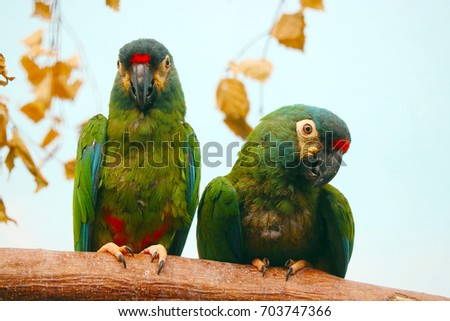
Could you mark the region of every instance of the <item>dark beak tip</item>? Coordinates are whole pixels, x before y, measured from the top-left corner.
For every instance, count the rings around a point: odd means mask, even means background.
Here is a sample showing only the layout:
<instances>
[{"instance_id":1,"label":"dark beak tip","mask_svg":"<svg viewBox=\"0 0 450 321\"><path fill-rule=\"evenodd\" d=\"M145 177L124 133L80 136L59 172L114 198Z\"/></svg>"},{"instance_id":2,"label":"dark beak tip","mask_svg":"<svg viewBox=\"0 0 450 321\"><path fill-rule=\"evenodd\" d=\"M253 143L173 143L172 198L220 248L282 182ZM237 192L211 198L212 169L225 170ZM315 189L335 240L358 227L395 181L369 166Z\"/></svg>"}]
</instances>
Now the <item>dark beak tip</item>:
<instances>
[{"instance_id":1,"label":"dark beak tip","mask_svg":"<svg viewBox=\"0 0 450 321\"><path fill-rule=\"evenodd\" d=\"M340 168L342 161L342 154L337 151L332 151L330 152L319 152L316 156L316 162L313 166L307 167L306 177L311 181L312 181L312 185L315 189L323 186L329 183L337 174Z\"/></svg>"},{"instance_id":2,"label":"dark beak tip","mask_svg":"<svg viewBox=\"0 0 450 321\"><path fill-rule=\"evenodd\" d=\"M131 97L134 101L141 109L145 107L149 104L154 93L154 84L153 75L150 69L147 65L143 64L137 64L132 66L130 74L131 83L130 94Z\"/></svg>"}]
</instances>

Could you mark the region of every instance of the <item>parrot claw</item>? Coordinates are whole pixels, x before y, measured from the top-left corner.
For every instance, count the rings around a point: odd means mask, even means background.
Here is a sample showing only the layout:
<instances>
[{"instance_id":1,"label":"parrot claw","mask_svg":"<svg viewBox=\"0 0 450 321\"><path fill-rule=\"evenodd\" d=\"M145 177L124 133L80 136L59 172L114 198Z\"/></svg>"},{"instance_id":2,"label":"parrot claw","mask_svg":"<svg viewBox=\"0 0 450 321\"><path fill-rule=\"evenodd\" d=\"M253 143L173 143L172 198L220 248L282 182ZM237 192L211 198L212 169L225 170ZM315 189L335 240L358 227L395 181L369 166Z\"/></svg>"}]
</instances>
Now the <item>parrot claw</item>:
<instances>
[{"instance_id":1,"label":"parrot claw","mask_svg":"<svg viewBox=\"0 0 450 321\"><path fill-rule=\"evenodd\" d=\"M151 262L153 262L155 258L159 257L158 258L158 267L157 274L159 275L161 271L165 264L165 262L167 258L167 251L163 245L159 244L157 245L153 245L143 250L142 253L151 255Z\"/></svg>"},{"instance_id":2,"label":"parrot claw","mask_svg":"<svg viewBox=\"0 0 450 321\"><path fill-rule=\"evenodd\" d=\"M289 277L292 273L293 272L293 268L291 267L289 267L287 272L286 275L286 279L285 277L286 281L288 281Z\"/></svg>"},{"instance_id":3,"label":"parrot claw","mask_svg":"<svg viewBox=\"0 0 450 321\"><path fill-rule=\"evenodd\" d=\"M161 271L165 264L165 261L163 260L162 259L159 263L159 265L157 273L159 275Z\"/></svg>"},{"instance_id":4,"label":"parrot claw","mask_svg":"<svg viewBox=\"0 0 450 321\"><path fill-rule=\"evenodd\" d=\"M120 247L114 243L110 242L101 247L97 252L100 253L107 253L111 254L115 256L117 260L123 264L124 268L127 268L126 261L123 255L124 254L128 253L133 255L134 257L134 252L130 247L126 246L120 246Z\"/></svg>"},{"instance_id":5,"label":"parrot claw","mask_svg":"<svg viewBox=\"0 0 450 321\"><path fill-rule=\"evenodd\" d=\"M294 275L295 274L301 270L307 267L311 267L311 265L308 261L304 260L295 261L291 259L290 258L287 262L286 260L285 267L288 269L286 273L286 281L288 281L290 275Z\"/></svg>"},{"instance_id":6,"label":"parrot claw","mask_svg":"<svg viewBox=\"0 0 450 321\"><path fill-rule=\"evenodd\" d=\"M156 251L155 250L151 256L152 259L151 260L152 263L157 256L158 256L158 252Z\"/></svg>"},{"instance_id":7,"label":"parrot claw","mask_svg":"<svg viewBox=\"0 0 450 321\"><path fill-rule=\"evenodd\" d=\"M124 246L124 249L133 256L134 256L135 253L134 252L130 247L126 246Z\"/></svg>"},{"instance_id":8,"label":"parrot claw","mask_svg":"<svg viewBox=\"0 0 450 321\"><path fill-rule=\"evenodd\" d=\"M126 264L126 260L124 258L122 253L121 253L117 256L119 256L119 259L122 263L125 269L127 268Z\"/></svg>"},{"instance_id":9,"label":"parrot claw","mask_svg":"<svg viewBox=\"0 0 450 321\"><path fill-rule=\"evenodd\" d=\"M252 265L256 267L258 270L258 271L262 272L262 273L263 278L270 265L270 263L268 259L267 258L263 258L262 260L258 258L256 258L252 261Z\"/></svg>"}]
</instances>

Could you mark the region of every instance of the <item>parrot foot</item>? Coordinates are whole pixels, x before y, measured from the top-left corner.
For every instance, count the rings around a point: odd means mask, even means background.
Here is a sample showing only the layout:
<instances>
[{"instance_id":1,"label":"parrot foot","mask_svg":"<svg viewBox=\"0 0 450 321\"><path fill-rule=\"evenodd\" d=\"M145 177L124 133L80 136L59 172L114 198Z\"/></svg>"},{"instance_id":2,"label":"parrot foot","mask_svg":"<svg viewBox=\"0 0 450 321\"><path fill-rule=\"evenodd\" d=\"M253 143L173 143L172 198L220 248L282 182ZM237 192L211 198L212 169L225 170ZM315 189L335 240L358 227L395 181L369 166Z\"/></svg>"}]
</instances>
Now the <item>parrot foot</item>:
<instances>
[{"instance_id":1,"label":"parrot foot","mask_svg":"<svg viewBox=\"0 0 450 321\"><path fill-rule=\"evenodd\" d=\"M268 259L267 258L263 258L262 260L258 258L256 258L252 260L252 265L256 267L258 270L258 271L262 272L262 276L264 276L266 272L270 265L270 263Z\"/></svg>"},{"instance_id":2,"label":"parrot foot","mask_svg":"<svg viewBox=\"0 0 450 321\"><path fill-rule=\"evenodd\" d=\"M154 259L158 257L158 267L157 274L159 275L161 271L165 264L165 262L167 258L167 251L163 245L159 244L155 245L153 245L143 250L141 253L148 254L150 254L152 258L151 263Z\"/></svg>"},{"instance_id":3,"label":"parrot foot","mask_svg":"<svg viewBox=\"0 0 450 321\"><path fill-rule=\"evenodd\" d=\"M100 253L107 253L111 254L117 258L117 260L123 264L124 268L126 268L126 262L123 255L124 254L131 253L134 257L134 253L133 251L130 247L126 246L120 246L120 247L114 243L110 242L101 247L97 252Z\"/></svg>"},{"instance_id":4,"label":"parrot foot","mask_svg":"<svg viewBox=\"0 0 450 321\"><path fill-rule=\"evenodd\" d=\"M304 260L295 261L291 259L289 259L285 264L285 266L288 270L286 274L286 282L291 274L292 275L293 275L299 271L307 267L311 267L311 265L308 261Z\"/></svg>"}]
</instances>

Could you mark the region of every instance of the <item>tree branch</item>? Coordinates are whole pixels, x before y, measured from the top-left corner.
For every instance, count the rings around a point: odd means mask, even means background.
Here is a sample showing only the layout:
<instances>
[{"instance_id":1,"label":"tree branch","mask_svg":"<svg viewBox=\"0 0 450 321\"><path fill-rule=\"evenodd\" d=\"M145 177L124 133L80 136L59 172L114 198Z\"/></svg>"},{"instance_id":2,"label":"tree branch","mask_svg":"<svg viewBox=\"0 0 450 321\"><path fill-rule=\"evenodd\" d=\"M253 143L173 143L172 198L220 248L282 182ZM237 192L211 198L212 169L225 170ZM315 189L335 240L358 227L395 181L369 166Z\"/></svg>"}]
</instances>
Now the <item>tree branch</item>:
<instances>
[{"instance_id":1,"label":"tree branch","mask_svg":"<svg viewBox=\"0 0 450 321\"><path fill-rule=\"evenodd\" d=\"M270 268L264 277L252 266L225 263L169 256L165 266L160 275L156 274L157 266L156 262L152 263L149 255L127 256L127 270L113 256L101 253L63 252L43 250L19 249L10 249L2 248L0 252L0 299L7 300L450 300L449 298L365 284L338 278L314 269L306 269L285 281L285 271L281 268Z\"/></svg>"}]
</instances>

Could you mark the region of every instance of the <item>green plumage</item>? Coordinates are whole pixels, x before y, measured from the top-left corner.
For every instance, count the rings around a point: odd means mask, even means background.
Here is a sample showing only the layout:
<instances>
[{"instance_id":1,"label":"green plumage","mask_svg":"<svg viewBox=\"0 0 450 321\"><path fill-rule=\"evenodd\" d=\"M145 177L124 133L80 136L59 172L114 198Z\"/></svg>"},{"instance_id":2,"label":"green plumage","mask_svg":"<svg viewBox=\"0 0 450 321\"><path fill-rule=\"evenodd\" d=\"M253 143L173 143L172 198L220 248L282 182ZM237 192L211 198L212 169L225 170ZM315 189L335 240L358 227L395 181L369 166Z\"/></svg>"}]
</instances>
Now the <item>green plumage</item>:
<instances>
[{"instance_id":1,"label":"green plumage","mask_svg":"<svg viewBox=\"0 0 450 321\"><path fill-rule=\"evenodd\" d=\"M93 117L83 129L78 146L74 194L74 241L76 250L87 251L97 250L107 242L113 242L120 246L127 245L135 251L141 251L150 245L159 243L168 249L169 254L181 255L198 202L198 191L200 175L200 155L198 143L193 130L184 119L186 108L180 82L170 54L164 46L154 40L140 39L124 46L119 53L119 69L111 93L108 120L100 115ZM143 82L147 80L149 94L143 104L135 90L140 84L133 83L133 78ZM132 63L137 55L147 55L150 62L140 61ZM137 75L133 75L133 64L139 68ZM146 72L146 79L142 76L144 67ZM92 160L98 160L98 167Z\"/></svg>"},{"instance_id":2,"label":"green plumage","mask_svg":"<svg viewBox=\"0 0 450 321\"><path fill-rule=\"evenodd\" d=\"M320 143L324 152L335 153L339 157L343 154L350 143L350 135L344 122L327 110L303 105L295 105L282 108L266 116L250 135L239 154L238 160L228 175L214 179L206 188L200 201L197 231L197 244L200 258L239 263L249 263L255 258L268 258L271 265L282 266L289 259L298 260L305 259L315 267L344 278L352 251L354 235L354 223L348 202L340 192L326 182L318 186L313 179L320 180L316 177L311 180L305 173L316 166L313 172L318 170L319 165L313 162L311 167L306 160L300 158L301 150L295 125L302 120L313 120L318 136L314 143ZM349 143L343 152L332 147ZM333 132L333 139L326 141L326 132ZM337 169L327 177L329 181L336 174Z\"/></svg>"}]
</instances>

